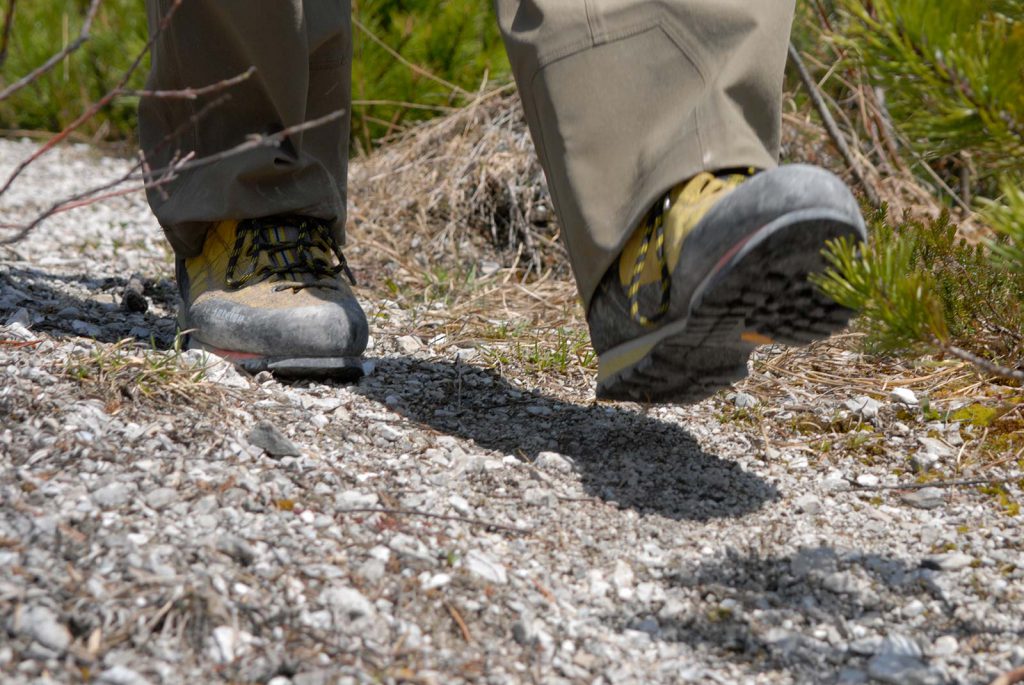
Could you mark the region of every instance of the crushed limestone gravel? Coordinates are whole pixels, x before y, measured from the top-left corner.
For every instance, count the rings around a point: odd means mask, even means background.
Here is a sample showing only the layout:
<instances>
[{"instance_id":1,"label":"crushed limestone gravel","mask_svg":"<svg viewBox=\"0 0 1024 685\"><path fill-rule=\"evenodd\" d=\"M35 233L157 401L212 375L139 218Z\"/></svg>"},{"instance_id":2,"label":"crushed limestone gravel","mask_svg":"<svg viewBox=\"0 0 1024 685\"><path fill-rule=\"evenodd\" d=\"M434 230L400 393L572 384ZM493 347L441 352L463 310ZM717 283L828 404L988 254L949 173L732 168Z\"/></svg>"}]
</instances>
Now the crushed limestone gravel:
<instances>
[{"instance_id":1,"label":"crushed limestone gravel","mask_svg":"<svg viewBox=\"0 0 1024 685\"><path fill-rule=\"evenodd\" d=\"M374 371L357 384L281 383L264 374L251 378L201 355L175 353L170 256L141 196L130 196L56 216L11 250L0 249L0 682L9 683L474 683L983 684L1024 661L1024 551L1019 521L972 488L880 489L900 482L890 468L929 435L917 425L869 464L759 447L758 435L718 420L722 405L757 402L742 393L689 407L600 404L560 396L467 362L461 353L402 333L416 313L383 303L375 332ZM22 220L63 194L119 173L126 163L70 146L43 158L0 201L6 220ZM837 397L821 410L877 417L885 404ZM34 148L31 143L0 141L0 170L7 170ZM134 273L149 307L120 301ZM1019 482L1005 486L1019 499Z\"/></svg>"}]
</instances>

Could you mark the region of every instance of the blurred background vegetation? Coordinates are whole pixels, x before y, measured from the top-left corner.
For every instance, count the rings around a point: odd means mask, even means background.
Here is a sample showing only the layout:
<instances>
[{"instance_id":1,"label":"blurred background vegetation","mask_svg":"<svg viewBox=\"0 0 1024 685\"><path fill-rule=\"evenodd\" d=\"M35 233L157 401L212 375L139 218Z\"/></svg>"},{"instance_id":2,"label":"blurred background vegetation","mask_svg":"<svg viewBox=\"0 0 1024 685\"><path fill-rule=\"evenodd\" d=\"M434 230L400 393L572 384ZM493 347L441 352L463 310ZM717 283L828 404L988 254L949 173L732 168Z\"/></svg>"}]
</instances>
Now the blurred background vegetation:
<instances>
[{"instance_id":1,"label":"blurred background vegetation","mask_svg":"<svg viewBox=\"0 0 1024 685\"><path fill-rule=\"evenodd\" d=\"M490 2L475 0L354 0L353 5L355 60L353 78L354 118L353 127L354 151L367 150L373 142L418 121L465 103L485 82L508 81L509 68ZM60 130L116 84L137 54L146 46L147 30L142 0L103 0L87 43L38 82L0 103L0 130L44 132ZM14 26L0 75L3 85L20 78L77 37L89 7L89 0L16 0ZM129 149L136 139L135 118L138 102L133 98L119 98L80 130L84 137L100 142L126 142ZM139 89L144 86L145 68L131 78L128 88ZM414 70L395 57L395 52L418 69Z\"/></svg>"},{"instance_id":2,"label":"blurred background vegetation","mask_svg":"<svg viewBox=\"0 0 1024 685\"><path fill-rule=\"evenodd\" d=\"M829 137L844 139L852 150L845 162L827 139L817 147L832 150L817 157L799 152L792 158L830 164L879 207L868 208L875 229L868 249L844 244L833 248L834 268L819 285L867 315L861 320L870 346L879 351L961 349L1018 373L1024 368L1024 71L1024 0L799 0L793 41L813 78L804 84L792 68L788 76L787 122L812 124L822 131L822 113L809 96L814 91L837 122ZM414 123L467 103L484 85L509 81L509 71L490 2L479 0L354 0L353 153L359 154ZM116 84L147 38L141 0L104 0L88 43L36 83L0 103L0 128L19 133L58 131ZM19 0L0 79L6 85L31 70L78 35L89 0ZM118 143L127 151L134 145L136 100L121 97L80 130L78 139ZM145 74L140 71L128 86L140 88ZM923 190L904 202L909 187Z\"/></svg>"}]
</instances>

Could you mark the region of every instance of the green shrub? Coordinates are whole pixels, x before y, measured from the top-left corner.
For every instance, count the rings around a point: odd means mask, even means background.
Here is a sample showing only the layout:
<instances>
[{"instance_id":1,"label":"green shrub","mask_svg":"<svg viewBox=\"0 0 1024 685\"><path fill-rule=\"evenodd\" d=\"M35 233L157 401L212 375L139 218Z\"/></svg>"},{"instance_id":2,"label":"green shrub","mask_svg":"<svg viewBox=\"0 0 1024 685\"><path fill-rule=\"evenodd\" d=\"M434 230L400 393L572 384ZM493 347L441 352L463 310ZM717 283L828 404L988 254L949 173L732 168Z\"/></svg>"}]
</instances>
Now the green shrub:
<instances>
[{"instance_id":1,"label":"green shrub","mask_svg":"<svg viewBox=\"0 0 1024 685\"><path fill-rule=\"evenodd\" d=\"M1017 0L948 0L939 4L931 0L842 0L839 4L849 15L839 42L848 47L868 71L872 84L884 89L886 106L897 126L905 133L918 152L928 159L957 155L969 158L981 182L996 181L984 189L991 193L998 185L998 179L1007 174L1020 176L1024 154L1024 81L1020 70L1024 60L1024 4Z\"/></svg>"},{"instance_id":2,"label":"green shrub","mask_svg":"<svg viewBox=\"0 0 1024 685\"><path fill-rule=\"evenodd\" d=\"M870 218L870 241L862 247L846 242L831 245L827 255L832 265L816 282L828 295L845 306L861 311L860 327L866 332L869 351L915 353L955 346L991 360L1014 367L1024 362L1024 270L1012 272L983 245L973 245L958 236L956 228L945 215L934 222L903 221L893 222L883 209Z\"/></svg>"},{"instance_id":3,"label":"green shrub","mask_svg":"<svg viewBox=\"0 0 1024 685\"><path fill-rule=\"evenodd\" d=\"M945 217L928 225L875 216L870 243L860 247L845 243L833 245L828 253L832 266L817 284L839 301L864 313L860 325L869 332L868 345L884 350L939 350L973 361L986 370L1020 379L1024 360L1024 81L1024 5L1017 0L952 0L940 4L924 0L838 0L843 15L833 37L879 93L895 127L924 161L941 164L956 157L955 165L971 170L964 182L972 184L978 209L999 237L979 245L967 245ZM988 361L1005 365L997 371Z\"/></svg>"}]
</instances>

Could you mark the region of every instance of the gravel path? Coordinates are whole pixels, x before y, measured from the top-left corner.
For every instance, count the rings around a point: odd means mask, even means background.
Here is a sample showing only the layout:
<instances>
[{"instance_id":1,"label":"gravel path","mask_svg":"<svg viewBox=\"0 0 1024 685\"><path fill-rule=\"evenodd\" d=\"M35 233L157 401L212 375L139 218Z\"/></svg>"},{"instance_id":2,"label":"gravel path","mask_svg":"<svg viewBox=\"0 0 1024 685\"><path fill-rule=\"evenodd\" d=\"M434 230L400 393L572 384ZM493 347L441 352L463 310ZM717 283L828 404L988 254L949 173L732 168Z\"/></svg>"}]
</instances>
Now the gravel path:
<instances>
[{"instance_id":1,"label":"gravel path","mask_svg":"<svg viewBox=\"0 0 1024 685\"><path fill-rule=\"evenodd\" d=\"M225 365L172 351L143 354L118 340L135 337L165 351L174 344L172 262L141 197L130 197L55 217L12 251L0 250L0 681L7 683L454 683L795 683L986 684L1024 660L1024 548L1019 521L973 488L910 490L857 489L896 483L892 470L908 458L902 447L876 456L868 478L863 465L789 451L764 453L757 435L718 420L724 397L683 408L579 403L484 370L468 355L399 335L415 313L383 304L374 330L373 372L356 385L281 384L268 377L244 378ZM125 163L71 147L43 159L0 203L6 220L22 218L72 188L115 174ZM127 279L138 272L149 311L128 313L120 304ZM0 141L0 168L7 170L32 149L31 144Z\"/></svg>"}]
</instances>

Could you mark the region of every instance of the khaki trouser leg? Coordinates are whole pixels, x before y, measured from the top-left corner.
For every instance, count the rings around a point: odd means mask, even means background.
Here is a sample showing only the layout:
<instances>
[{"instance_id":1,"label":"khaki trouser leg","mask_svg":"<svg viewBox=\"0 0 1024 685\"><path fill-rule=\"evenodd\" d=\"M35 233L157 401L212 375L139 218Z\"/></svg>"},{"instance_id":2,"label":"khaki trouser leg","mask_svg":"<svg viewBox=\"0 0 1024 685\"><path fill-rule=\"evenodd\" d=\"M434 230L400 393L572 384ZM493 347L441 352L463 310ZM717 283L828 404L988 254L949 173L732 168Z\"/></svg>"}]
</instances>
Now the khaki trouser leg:
<instances>
[{"instance_id":1,"label":"khaki trouser leg","mask_svg":"<svg viewBox=\"0 0 1024 685\"><path fill-rule=\"evenodd\" d=\"M501 26L530 127L563 229L579 290L586 306L605 272L613 263L642 214L669 188L701 171L751 166L765 168L777 164L783 72L795 0L495 0Z\"/></svg>"},{"instance_id":2,"label":"khaki trouser leg","mask_svg":"<svg viewBox=\"0 0 1024 685\"><path fill-rule=\"evenodd\" d=\"M345 119L289 137L283 146L253 150L210 165L184 172L175 182L148 192L151 206L179 256L188 256L200 251L209 223L228 218L248 218L295 212L332 220L340 243L344 235L351 68L350 0L184 0L167 30L161 34L154 47L149 89L171 90L209 85L256 67L256 73L243 84L192 101L145 98L140 107L140 138L152 169L164 168L179 156L193 152L198 159L243 143L250 134L272 133L344 109ZM172 0L146 0L151 32L171 5ZM228 93L231 97L197 121L190 121L206 106Z\"/></svg>"}]
</instances>

